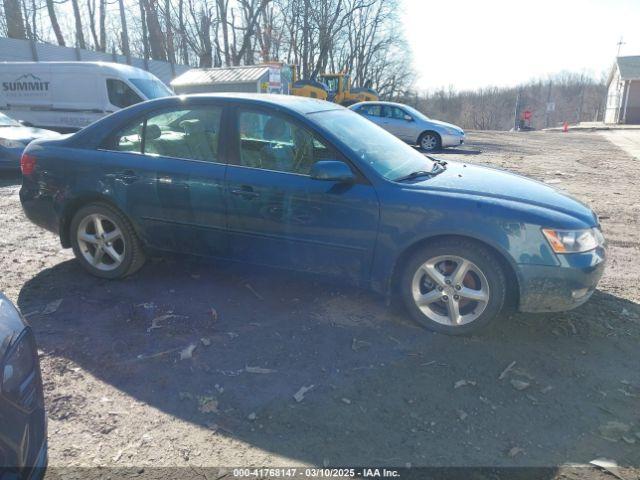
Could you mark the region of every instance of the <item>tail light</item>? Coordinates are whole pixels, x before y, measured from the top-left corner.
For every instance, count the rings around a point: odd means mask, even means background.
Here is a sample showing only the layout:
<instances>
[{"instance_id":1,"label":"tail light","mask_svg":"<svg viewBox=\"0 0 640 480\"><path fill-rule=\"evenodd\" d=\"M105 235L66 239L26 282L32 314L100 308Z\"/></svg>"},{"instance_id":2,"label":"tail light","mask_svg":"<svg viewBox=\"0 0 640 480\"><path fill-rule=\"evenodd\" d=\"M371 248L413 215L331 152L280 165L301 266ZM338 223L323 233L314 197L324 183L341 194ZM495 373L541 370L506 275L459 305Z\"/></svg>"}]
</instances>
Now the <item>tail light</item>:
<instances>
[{"instance_id":1,"label":"tail light","mask_svg":"<svg viewBox=\"0 0 640 480\"><path fill-rule=\"evenodd\" d=\"M21 157L20 165L21 169L23 175L30 175L34 172L36 165L36 157L25 153L23 153Z\"/></svg>"}]
</instances>

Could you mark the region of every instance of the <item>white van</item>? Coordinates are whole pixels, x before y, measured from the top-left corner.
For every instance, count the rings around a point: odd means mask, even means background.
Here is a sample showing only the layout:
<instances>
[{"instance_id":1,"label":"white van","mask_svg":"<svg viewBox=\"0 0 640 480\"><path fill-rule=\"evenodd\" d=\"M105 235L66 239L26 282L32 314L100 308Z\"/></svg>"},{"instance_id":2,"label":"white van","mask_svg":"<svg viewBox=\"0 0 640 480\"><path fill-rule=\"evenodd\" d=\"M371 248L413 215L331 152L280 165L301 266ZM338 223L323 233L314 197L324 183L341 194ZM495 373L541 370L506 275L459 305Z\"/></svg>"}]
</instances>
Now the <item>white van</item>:
<instances>
[{"instance_id":1,"label":"white van","mask_svg":"<svg viewBox=\"0 0 640 480\"><path fill-rule=\"evenodd\" d=\"M112 112L145 100L173 95L173 92L152 74L138 68L123 64L99 62L0 62L0 111L15 119L31 125L63 132L75 131Z\"/></svg>"}]
</instances>

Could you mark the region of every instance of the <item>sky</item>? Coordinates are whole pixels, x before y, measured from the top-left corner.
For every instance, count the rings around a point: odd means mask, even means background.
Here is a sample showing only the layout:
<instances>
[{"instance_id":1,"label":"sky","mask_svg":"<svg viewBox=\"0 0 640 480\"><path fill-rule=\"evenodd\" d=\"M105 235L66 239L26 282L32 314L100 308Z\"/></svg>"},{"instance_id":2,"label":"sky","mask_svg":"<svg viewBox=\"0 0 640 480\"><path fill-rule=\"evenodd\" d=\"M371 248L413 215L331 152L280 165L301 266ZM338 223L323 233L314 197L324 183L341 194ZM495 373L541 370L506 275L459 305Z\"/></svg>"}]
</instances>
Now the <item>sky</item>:
<instances>
[{"instance_id":1,"label":"sky","mask_svg":"<svg viewBox=\"0 0 640 480\"><path fill-rule=\"evenodd\" d=\"M584 72L597 78L609 70L615 58L621 36L625 43L620 50L620 55L640 55L640 0L456 0L452 1L432 0L402 0L401 19L406 38L413 53L413 64L417 74L415 87L426 90L452 86L457 90L473 89L488 86L512 86L563 71Z\"/></svg>"}]
</instances>

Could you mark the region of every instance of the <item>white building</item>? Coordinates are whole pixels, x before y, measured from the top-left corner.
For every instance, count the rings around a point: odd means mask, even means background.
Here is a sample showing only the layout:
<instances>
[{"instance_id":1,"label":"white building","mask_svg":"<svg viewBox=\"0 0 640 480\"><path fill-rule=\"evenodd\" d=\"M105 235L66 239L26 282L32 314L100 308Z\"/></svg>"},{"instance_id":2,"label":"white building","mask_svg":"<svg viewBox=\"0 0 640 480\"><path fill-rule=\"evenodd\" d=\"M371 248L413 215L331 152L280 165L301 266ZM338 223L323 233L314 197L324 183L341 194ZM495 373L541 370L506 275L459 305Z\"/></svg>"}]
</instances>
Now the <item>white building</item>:
<instances>
[{"instance_id":1,"label":"white building","mask_svg":"<svg viewBox=\"0 0 640 480\"><path fill-rule=\"evenodd\" d=\"M238 66L219 68L194 68L177 77L170 83L176 94L227 92L268 93L287 94L290 80L290 68L281 64L274 63L270 64L247 66Z\"/></svg>"},{"instance_id":2,"label":"white building","mask_svg":"<svg viewBox=\"0 0 640 480\"><path fill-rule=\"evenodd\" d=\"M607 101L604 122L612 124L640 124L640 56L625 56L617 58L609 76L607 86Z\"/></svg>"}]
</instances>

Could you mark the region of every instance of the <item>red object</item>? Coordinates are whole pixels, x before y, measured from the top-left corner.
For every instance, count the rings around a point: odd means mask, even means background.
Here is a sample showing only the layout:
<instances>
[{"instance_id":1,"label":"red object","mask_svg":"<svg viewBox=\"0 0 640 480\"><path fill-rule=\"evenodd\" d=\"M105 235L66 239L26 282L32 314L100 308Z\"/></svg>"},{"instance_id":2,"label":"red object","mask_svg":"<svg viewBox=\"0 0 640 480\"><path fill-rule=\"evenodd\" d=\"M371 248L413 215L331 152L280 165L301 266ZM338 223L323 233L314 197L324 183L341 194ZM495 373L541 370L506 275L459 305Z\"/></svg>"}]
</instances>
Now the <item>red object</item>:
<instances>
[{"instance_id":1,"label":"red object","mask_svg":"<svg viewBox=\"0 0 640 480\"><path fill-rule=\"evenodd\" d=\"M532 117L532 112L529 110L527 110L523 112L523 119L526 120L530 120Z\"/></svg>"},{"instance_id":2,"label":"red object","mask_svg":"<svg viewBox=\"0 0 640 480\"><path fill-rule=\"evenodd\" d=\"M568 121L567 123L566 120L563 124L563 132L567 133L569 129Z\"/></svg>"},{"instance_id":3,"label":"red object","mask_svg":"<svg viewBox=\"0 0 640 480\"><path fill-rule=\"evenodd\" d=\"M30 175L34 172L36 165L36 157L26 154L22 154L20 163L21 169L23 175Z\"/></svg>"}]
</instances>

